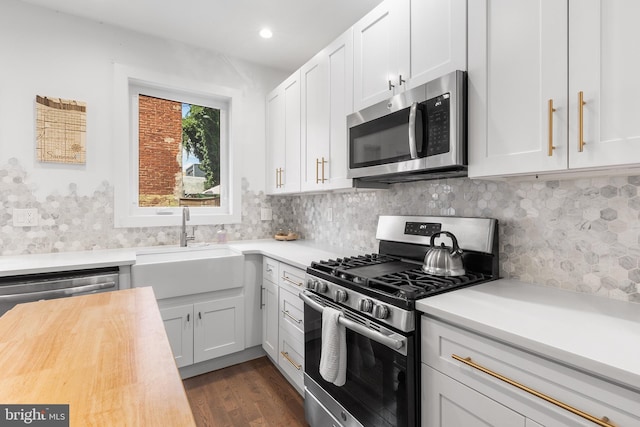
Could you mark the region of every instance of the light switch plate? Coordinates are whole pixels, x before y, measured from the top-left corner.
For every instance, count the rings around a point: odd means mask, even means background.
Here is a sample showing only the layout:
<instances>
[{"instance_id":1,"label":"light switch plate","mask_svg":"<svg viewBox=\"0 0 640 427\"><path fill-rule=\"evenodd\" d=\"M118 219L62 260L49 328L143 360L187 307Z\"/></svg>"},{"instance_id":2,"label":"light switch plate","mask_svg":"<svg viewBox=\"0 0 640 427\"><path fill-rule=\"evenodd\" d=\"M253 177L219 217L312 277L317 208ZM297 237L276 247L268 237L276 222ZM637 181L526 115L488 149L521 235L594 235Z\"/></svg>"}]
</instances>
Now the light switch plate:
<instances>
[{"instance_id":1,"label":"light switch plate","mask_svg":"<svg viewBox=\"0 0 640 427\"><path fill-rule=\"evenodd\" d=\"M13 225L17 227L21 227L38 226L38 210L34 208L29 208L27 209L13 209Z\"/></svg>"},{"instance_id":2,"label":"light switch plate","mask_svg":"<svg viewBox=\"0 0 640 427\"><path fill-rule=\"evenodd\" d=\"M327 210L326 215L328 223L333 221L333 210L330 206Z\"/></svg>"},{"instance_id":3,"label":"light switch plate","mask_svg":"<svg viewBox=\"0 0 640 427\"><path fill-rule=\"evenodd\" d=\"M268 208L261 208L261 220L266 221L271 221L272 219L272 209Z\"/></svg>"}]
</instances>

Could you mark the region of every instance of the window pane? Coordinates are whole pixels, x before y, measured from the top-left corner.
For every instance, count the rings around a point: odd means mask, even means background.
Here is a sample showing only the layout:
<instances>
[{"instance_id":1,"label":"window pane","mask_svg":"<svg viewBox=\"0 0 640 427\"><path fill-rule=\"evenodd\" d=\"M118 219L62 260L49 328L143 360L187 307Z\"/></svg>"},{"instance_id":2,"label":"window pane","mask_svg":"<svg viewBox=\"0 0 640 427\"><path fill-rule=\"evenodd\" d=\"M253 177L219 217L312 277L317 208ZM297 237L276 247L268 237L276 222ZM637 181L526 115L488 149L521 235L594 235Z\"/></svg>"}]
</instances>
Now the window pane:
<instances>
[{"instance_id":1,"label":"window pane","mask_svg":"<svg viewBox=\"0 0 640 427\"><path fill-rule=\"evenodd\" d=\"M176 101L143 95L139 95L139 207L213 206L220 206L220 109L188 104Z\"/></svg>"}]
</instances>

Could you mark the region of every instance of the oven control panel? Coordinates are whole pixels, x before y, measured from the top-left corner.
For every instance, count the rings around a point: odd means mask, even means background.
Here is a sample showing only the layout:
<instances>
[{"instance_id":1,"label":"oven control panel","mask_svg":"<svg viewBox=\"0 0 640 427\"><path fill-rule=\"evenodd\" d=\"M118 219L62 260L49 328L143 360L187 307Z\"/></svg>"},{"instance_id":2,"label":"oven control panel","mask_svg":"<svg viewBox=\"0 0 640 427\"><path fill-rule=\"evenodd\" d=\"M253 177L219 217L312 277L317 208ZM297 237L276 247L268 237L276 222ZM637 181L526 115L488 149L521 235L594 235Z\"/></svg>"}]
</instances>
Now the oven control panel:
<instances>
[{"instance_id":1,"label":"oven control panel","mask_svg":"<svg viewBox=\"0 0 640 427\"><path fill-rule=\"evenodd\" d=\"M355 311L369 316L383 323L387 324L405 332L409 332L415 330L415 318L414 311L405 310L401 308L384 304L377 300L364 295L351 289L348 289L335 283L307 274L306 279L306 288L323 297L347 307Z\"/></svg>"},{"instance_id":2,"label":"oven control panel","mask_svg":"<svg viewBox=\"0 0 640 427\"><path fill-rule=\"evenodd\" d=\"M440 223L414 222L406 222L405 225L404 235L411 235L424 236L429 237L435 233L440 232L442 227Z\"/></svg>"}]
</instances>

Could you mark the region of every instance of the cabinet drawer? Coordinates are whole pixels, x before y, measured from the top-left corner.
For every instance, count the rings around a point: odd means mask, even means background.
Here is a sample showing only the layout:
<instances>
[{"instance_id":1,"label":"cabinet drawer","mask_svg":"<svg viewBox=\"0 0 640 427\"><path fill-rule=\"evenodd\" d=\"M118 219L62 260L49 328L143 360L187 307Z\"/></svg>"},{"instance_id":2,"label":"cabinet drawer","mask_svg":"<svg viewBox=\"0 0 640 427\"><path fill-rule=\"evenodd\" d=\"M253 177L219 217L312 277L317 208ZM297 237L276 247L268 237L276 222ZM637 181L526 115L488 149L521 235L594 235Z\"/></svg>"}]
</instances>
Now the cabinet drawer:
<instances>
[{"instance_id":1,"label":"cabinet drawer","mask_svg":"<svg viewBox=\"0 0 640 427\"><path fill-rule=\"evenodd\" d=\"M299 392L304 391L304 381L303 377L304 371L304 345L302 340L296 339L294 335L281 328L280 331L280 337L278 363L283 372L287 375Z\"/></svg>"},{"instance_id":2,"label":"cabinet drawer","mask_svg":"<svg viewBox=\"0 0 640 427\"><path fill-rule=\"evenodd\" d=\"M278 278L279 262L275 260L265 257L263 257L263 279L268 280L273 283L278 284Z\"/></svg>"},{"instance_id":3,"label":"cabinet drawer","mask_svg":"<svg viewBox=\"0 0 640 427\"><path fill-rule=\"evenodd\" d=\"M280 327L286 330L295 336L302 336L304 332L304 302L295 294L286 289L281 289L279 294L279 314L280 318L279 323Z\"/></svg>"},{"instance_id":4,"label":"cabinet drawer","mask_svg":"<svg viewBox=\"0 0 640 427\"><path fill-rule=\"evenodd\" d=\"M506 382L452 357L456 355L463 359L470 358L471 362L514 382L525 386L599 419L606 416L614 426L640 425L640 394L567 366L454 326L423 316L421 321L422 331L422 362L491 398L544 425L581 426L595 426L593 422L520 389L515 384Z\"/></svg>"},{"instance_id":5,"label":"cabinet drawer","mask_svg":"<svg viewBox=\"0 0 640 427\"><path fill-rule=\"evenodd\" d=\"M280 262L279 279L279 284L282 288L287 289L296 294L304 290L305 280L305 271L299 269Z\"/></svg>"}]
</instances>

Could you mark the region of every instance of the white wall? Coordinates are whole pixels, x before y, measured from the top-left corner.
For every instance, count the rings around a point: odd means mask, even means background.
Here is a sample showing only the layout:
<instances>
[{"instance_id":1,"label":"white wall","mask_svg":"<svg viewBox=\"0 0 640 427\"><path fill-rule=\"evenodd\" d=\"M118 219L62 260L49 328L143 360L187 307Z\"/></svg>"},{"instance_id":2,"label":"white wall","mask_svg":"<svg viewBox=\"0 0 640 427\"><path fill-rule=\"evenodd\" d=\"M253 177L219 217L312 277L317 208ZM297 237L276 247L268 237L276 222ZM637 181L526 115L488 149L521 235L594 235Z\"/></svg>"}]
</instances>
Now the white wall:
<instances>
[{"instance_id":1,"label":"white wall","mask_svg":"<svg viewBox=\"0 0 640 427\"><path fill-rule=\"evenodd\" d=\"M243 103L241 134L233 143L238 144L243 155L241 174L248 182L252 191L264 191L265 126L264 95L287 76L280 71L258 66L217 53L59 13L13 0L1 0L0 12L0 163L5 164L9 158L16 158L28 175L35 196L39 201L51 194L66 194L71 183L76 184L77 195L90 195L105 181L113 185L113 174L125 167L112 153L113 95L113 62L142 67L185 78L192 78L242 91L244 96ZM35 157L35 95L79 100L87 103L87 160L85 165L63 165L38 162Z\"/></svg>"}]
</instances>

